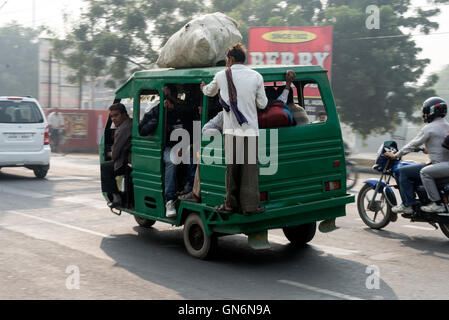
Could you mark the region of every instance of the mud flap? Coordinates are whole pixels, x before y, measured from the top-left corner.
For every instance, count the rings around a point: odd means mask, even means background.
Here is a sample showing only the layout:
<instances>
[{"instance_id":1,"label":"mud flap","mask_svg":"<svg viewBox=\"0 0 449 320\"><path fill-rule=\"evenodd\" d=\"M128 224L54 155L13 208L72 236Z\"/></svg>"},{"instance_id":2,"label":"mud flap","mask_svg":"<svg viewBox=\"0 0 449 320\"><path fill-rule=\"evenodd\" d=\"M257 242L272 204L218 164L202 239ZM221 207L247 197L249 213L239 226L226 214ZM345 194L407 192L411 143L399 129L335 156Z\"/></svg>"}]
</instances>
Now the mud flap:
<instances>
[{"instance_id":1,"label":"mud flap","mask_svg":"<svg viewBox=\"0 0 449 320\"><path fill-rule=\"evenodd\" d=\"M268 241L268 230L266 230L261 232L250 234L248 234L248 242L251 247L256 250L270 249L272 247L271 246Z\"/></svg>"},{"instance_id":2,"label":"mud flap","mask_svg":"<svg viewBox=\"0 0 449 320\"><path fill-rule=\"evenodd\" d=\"M338 229L340 228L336 226L336 219L334 218L332 219L322 221L319 225L319 231L323 233L329 233Z\"/></svg>"}]
</instances>

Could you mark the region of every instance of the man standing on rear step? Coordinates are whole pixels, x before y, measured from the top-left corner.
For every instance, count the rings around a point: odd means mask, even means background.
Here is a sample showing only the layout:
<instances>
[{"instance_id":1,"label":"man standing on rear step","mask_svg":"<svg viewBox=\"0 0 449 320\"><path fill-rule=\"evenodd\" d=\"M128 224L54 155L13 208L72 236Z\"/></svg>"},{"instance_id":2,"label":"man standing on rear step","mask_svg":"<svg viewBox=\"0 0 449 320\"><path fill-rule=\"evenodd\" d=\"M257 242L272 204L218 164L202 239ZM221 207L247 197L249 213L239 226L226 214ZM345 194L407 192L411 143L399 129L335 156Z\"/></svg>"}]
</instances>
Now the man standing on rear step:
<instances>
[{"instance_id":1,"label":"man standing on rear step","mask_svg":"<svg viewBox=\"0 0 449 320\"><path fill-rule=\"evenodd\" d=\"M260 74L244 65L247 52L243 44L239 43L230 48L226 55L226 69L216 74L212 82L207 86L203 81L201 88L204 94L211 97L216 96L220 90L220 103L224 109L223 116L223 131L225 139L225 154L227 166L226 173L226 196L225 203L215 208L216 212L227 214L241 211L245 216L263 212L265 208L259 208L260 197L259 190L259 174L257 160L257 147L259 132L257 108L264 109L268 102L264 88L264 80Z\"/></svg>"}]
</instances>

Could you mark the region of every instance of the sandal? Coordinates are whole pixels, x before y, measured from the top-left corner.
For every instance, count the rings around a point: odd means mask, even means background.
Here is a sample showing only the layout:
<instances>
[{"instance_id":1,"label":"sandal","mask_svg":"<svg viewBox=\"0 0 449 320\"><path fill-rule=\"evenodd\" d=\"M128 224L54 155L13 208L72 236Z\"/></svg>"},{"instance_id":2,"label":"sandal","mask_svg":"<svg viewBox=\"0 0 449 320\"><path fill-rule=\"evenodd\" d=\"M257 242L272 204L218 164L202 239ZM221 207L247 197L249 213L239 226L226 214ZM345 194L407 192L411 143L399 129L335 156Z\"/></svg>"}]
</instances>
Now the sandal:
<instances>
[{"instance_id":1,"label":"sandal","mask_svg":"<svg viewBox=\"0 0 449 320\"><path fill-rule=\"evenodd\" d=\"M226 208L225 204L221 204L220 206L217 206L214 208L215 212L222 214L226 214L229 215L234 213L234 209L231 209L231 211L227 210L226 210L225 206Z\"/></svg>"},{"instance_id":2,"label":"sandal","mask_svg":"<svg viewBox=\"0 0 449 320\"><path fill-rule=\"evenodd\" d=\"M179 200L194 203L200 203L200 199L193 194L193 192L191 192L184 195L178 197Z\"/></svg>"}]
</instances>

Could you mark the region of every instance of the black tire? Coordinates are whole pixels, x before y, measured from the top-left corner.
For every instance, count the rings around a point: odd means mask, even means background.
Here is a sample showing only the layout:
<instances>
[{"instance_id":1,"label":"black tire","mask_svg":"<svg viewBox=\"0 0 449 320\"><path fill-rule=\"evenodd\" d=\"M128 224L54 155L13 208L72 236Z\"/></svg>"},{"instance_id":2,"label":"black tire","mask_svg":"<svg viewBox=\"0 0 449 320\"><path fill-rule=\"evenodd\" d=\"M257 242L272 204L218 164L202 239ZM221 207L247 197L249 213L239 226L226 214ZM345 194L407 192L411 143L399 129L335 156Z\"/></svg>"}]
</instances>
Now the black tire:
<instances>
[{"instance_id":1,"label":"black tire","mask_svg":"<svg viewBox=\"0 0 449 320\"><path fill-rule=\"evenodd\" d=\"M447 224L439 223L441 230L445 236L449 238L449 224Z\"/></svg>"},{"instance_id":2,"label":"black tire","mask_svg":"<svg viewBox=\"0 0 449 320\"><path fill-rule=\"evenodd\" d=\"M146 228L149 228L153 226L156 222L155 220L152 220L136 216L134 216L135 219L139 226Z\"/></svg>"},{"instance_id":3,"label":"black tire","mask_svg":"<svg viewBox=\"0 0 449 320\"><path fill-rule=\"evenodd\" d=\"M313 239L316 233L316 222L312 222L314 223L310 223L297 226L287 227L283 228L283 232L286 237L293 245L298 246L304 246Z\"/></svg>"},{"instance_id":4,"label":"black tire","mask_svg":"<svg viewBox=\"0 0 449 320\"><path fill-rule=\"evenodd\" d=\"M33 171L36 177L36 178L41 179L45 178L47 174L49 169L49 168L45 166L43 167L37 167L33 168Z\"/></svg>"},{"instance_id":5,"label":"black tire","mask_svg":"<svg viewBox=\"0 0 449 320\"><path fill-rule=\"evenodd\" d=\"M365 184L361 189L358 195L357 200L357 204L358 212L361 218L366 225L373 229L379 230L387 226L390 222L393 214L390 206L383 193L379 193L376 197L375 203L373 209L368 209L369 204L374 194L375 190L369 184ZM383 217L381 220L376 220L380 212ZM369 216L372 215L373 217Z\"/></svg>"},{"instance_id":6,"label":"black tire","mask_svg":"<svg viewBox=\"0 0 449 320\"><path fill-rule=\"evenodd\" d=\"M184 225L184 231L183 235L185 247L188 253L192 256L198 259L205 260L212 258L216 250L217 244L217 238L214 234L210 236L207 235L201 218L198 214L192 212L187 218Z\"/></svg>"},{"instance_id":7,"label":"black tire","mask_svg":"<svg viewBox=\"0 0 449 320\"><path fill-rule=\"evenodd\" d=\"M346 181L347 187L346 185L347 190L350 190L356 185L358 178L359 173L356 167L352 164L347 164L346 169L346 174L347 176Z\"/></svg>"}]
</instances>

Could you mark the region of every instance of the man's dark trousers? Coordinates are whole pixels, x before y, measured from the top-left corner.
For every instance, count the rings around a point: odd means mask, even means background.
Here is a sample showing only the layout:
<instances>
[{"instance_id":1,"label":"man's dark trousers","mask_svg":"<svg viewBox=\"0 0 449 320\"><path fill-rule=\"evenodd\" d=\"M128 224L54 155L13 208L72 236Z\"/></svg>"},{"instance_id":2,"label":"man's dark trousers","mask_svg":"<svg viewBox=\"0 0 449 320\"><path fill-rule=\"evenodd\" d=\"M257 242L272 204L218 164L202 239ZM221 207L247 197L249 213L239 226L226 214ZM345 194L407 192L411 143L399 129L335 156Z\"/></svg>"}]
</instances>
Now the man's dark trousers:
<instances>
[{"instance_id":1,"label":"man's dark trousers","mask_svg":"<svg viewBox=\"0 0 449 320\"><path fill-rule=\"evenodd\" d=\"M237 210L239 207L243 213L257 212L260 203L259 182L259 171L257 161L258 141L258 137L251 137L237 138L231 135L225 135L225 150L227 166L226 171L226 206ZM241 157L239 162L239 153L241 153Z\"/></svg>"},{"instance_id":2,"label":"man's dark trousers","mask_svg":"<svg viewBox=\"0 0 449 320\"><path fill-rule=\"evenodd\" d=\"M118 194L119 192L117 185L116 178L115 180L116 177L124 174L125 172L125 166L123 166L117 170L114 170L114 161L110 160L112 161L105 161L105 162L101 164L101 185L102 191L103 193Z\"/></svg>"}]
</instances>

